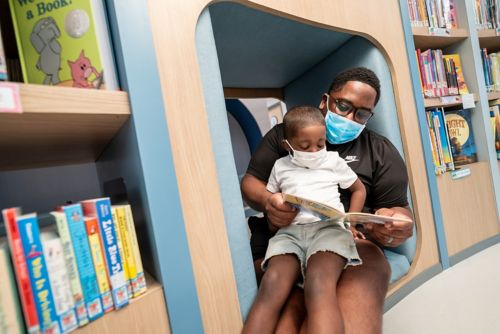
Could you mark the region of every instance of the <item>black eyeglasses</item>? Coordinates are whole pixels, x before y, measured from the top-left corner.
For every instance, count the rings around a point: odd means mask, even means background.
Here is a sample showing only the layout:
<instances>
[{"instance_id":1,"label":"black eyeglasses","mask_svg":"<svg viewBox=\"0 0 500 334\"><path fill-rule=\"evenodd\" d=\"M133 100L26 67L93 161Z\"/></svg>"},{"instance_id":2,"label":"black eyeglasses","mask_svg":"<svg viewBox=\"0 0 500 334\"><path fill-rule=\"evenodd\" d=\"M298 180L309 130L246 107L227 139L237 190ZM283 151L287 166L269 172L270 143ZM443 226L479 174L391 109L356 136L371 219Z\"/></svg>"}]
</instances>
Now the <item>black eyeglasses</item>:
<instances>
[{"instance_id":1,"label":"black eyeglasses","mask_svg":"<svg viewBox=\"0 0 500 334\"><path fill-rule=\"evenodd\" d=\"M363 108L356 108L348 101L340 99L334 99L335 107L337 114L344 117L352 113L354 114L354 120L360 124L364 124L373 116L373 112L371 110Z\"/></svg>"}]
</instances>

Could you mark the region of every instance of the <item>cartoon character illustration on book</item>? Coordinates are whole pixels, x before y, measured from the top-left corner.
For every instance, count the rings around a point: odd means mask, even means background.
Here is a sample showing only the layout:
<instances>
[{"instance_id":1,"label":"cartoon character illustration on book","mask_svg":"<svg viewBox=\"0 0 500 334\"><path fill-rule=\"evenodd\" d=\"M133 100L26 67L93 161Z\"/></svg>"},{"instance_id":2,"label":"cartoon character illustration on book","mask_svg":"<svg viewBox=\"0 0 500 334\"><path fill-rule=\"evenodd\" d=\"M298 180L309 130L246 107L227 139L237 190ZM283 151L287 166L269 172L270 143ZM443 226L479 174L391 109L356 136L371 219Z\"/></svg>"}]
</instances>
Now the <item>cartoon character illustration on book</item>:
<instances>
[{"instance_id":1,"label":"cartoon character illustration on book","mask_svg":"<svg viewBox=\"0 0 500 334\"><path fill-rule=\"evenodd\" d=\"M103 72L99 73L92 65L89 58L85 56L84 50L82 50L78 58L73 62L68 59L68 64L70 68L71 74L73 81L73 87L84 88L95 88L99 89L103 82ZM91 81L90 78L93 73L96 77Z\"/></svg>"},{"instance_id":2,"label":"cartoon character illustration on book","mask_svg":"<svg viewBox=\"0 0 500 334\"><path fill-rule=\"evenodd\" d=\"M59 74L62 48L61 45L57 39L62 35L55 21L52 17L46 17L39 20L34 26L30 38L33 46L39 54L39 59L35 67L46 75L43 81L44 86L49 84L56 85L60 83Z\"/></svg>"},{"instance_id":3,"label":"cartoon character illustration on book","mask_svg":"<svg viewBox=\"0 0 500 334\"><path fill-rule=\"evenodd\" d=\"M38 257L39 256L43 253L42 252L37 250L37 246L35 245L31 245L31 248L26 257L29 259Z\"/></svg>"}]
</instances>

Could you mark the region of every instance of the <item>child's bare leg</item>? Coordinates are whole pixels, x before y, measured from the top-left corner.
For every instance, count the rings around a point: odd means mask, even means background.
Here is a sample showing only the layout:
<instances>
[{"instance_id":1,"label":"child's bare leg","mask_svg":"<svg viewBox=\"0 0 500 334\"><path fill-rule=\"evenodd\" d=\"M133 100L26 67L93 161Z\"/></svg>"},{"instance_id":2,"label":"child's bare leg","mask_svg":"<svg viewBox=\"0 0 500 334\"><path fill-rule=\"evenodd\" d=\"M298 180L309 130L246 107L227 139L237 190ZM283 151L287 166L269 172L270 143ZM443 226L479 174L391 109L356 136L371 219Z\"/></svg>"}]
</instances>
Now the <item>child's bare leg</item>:
<instances>
[{"instance_id":1,"label":"child's bare leg","mask_svg":"<svg viewBox=\"0 0 500 334\"><path fill-rule=\"evenodd\" d=\"M243 329L243 333L256 333L260 334L273 333L277 323L281 309L287 299L292 288L301 273L299 259L293 254L286 254L272 257L269 262L267 271L264 273L257 296L247 318Z\"/></svg>"},{"instance_id":2,"label":"child's bare leg","mask_svg":"<svg viewBox=\"0 0 500 334\"><path fill-rule=\"evenodd\" d=\"M337 283L345 265L346 261L343 257L331 252L317 252L309 258L307 265L305 284L305 299L308 317L307 328L307 333L344 333L344 325L337 299L336 292Z\"/></svg>"}]
</instances>

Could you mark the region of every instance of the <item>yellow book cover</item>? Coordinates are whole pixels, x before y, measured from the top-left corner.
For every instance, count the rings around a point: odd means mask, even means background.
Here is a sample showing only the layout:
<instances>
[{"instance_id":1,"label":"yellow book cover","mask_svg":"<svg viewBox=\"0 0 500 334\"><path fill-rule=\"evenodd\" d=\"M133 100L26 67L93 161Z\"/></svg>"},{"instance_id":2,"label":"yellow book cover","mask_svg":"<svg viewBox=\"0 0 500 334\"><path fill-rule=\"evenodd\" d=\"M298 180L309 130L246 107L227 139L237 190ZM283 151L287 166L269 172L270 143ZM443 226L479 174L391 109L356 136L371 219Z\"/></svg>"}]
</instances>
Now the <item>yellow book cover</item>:
<instances>
[{"instance_id":1,"label":"yellow book cover","mask_svg":"<svg viewBox=\"0 0 500 334\"><path fill-rule=\"evenodd\" d=\"M133 296L132 280L136 280L136 275L135 266L131 252L131 248L128 241L127 231L123 231L121 227L120 220L120 214L118 213L119 209L113 206L112 207L112 217L114 226L116 233L117 242L122 262L125 279L127 283L127 288L129 296Z\"/></svg>"},{"instance_id":2,"label":"yellow book cover","mask_svg":"<svg viewBox=\"0 0 500 334\"><path fill-rule=\"evenodd\" d=\"M455 67L458 86L459 92L459 94L468 94L469 92L468 88L466 84L465 79L463 74L461 62L459 54L449 54L447 55L443 55L444 60L445 59L451 59L453 62Z\"/></svg>"},{"instance_id":3,"label":"yellow book cover","mask_svg":"<svg viewBox=\"0 0 500 334\"><path fill-rule=\"evenodd\" d=\"M97 218L93 217L84 217L85 225L87 233L91 255L93 262L97 281L103 305L104 312L112 311L114 307L113 301L110 289L110 285L103 253L102 251Z\"/></svg>"},{"instance_id":4,"label":"yellow book cover","mask_svg":"<svg viewBox=\"0 0 500 334\"><path fill-rule=\"evenodd\" d=\"M51 85L69 86L81 88L105 88L113 90L117 89L116 73L110 45L108 30L102 0L9 0L24 82L29 83Z\"/></svg>"},{"instance_id":5,"label":"yellow book cover","mask_svg":"<svg viewBox=\"0 0 500 334\"><path fill-rule=\"evenodd\" d=\"M134 221L132 213L131 206L128 204L124 206L126 214L127 229L129 233L135 263L137 272L137 280L138 288L141 294L145 292L147 288L146 283L145 276L143 268L141 256L136 233Z\"/></svg>"}]
</instances>

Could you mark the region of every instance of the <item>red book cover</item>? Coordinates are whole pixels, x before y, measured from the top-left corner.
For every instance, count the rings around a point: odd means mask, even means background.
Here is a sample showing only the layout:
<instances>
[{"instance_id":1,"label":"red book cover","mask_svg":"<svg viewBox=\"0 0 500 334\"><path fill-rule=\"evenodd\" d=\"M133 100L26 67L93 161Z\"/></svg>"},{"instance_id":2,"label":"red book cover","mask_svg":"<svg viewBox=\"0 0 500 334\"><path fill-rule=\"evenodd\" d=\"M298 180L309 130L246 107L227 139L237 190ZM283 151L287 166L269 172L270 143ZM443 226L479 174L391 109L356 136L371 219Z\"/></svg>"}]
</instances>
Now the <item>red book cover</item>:
<instances>
[{"instance_id":1,"label":"red book cover","mask_svg":"<svg viewBox=\"0 0 500 334\"><path fill-rule=\"evenodd\" d=\"M18 208L9 208L2 211L4 221L9 245L11 252L12 260L20 296L24 317L28 331L28 333L38 333L40 329L39 324L39 320L37 315L31 283L29 276L22 244L16 218L18 214Z\"/></svg>"}]
</instances>

